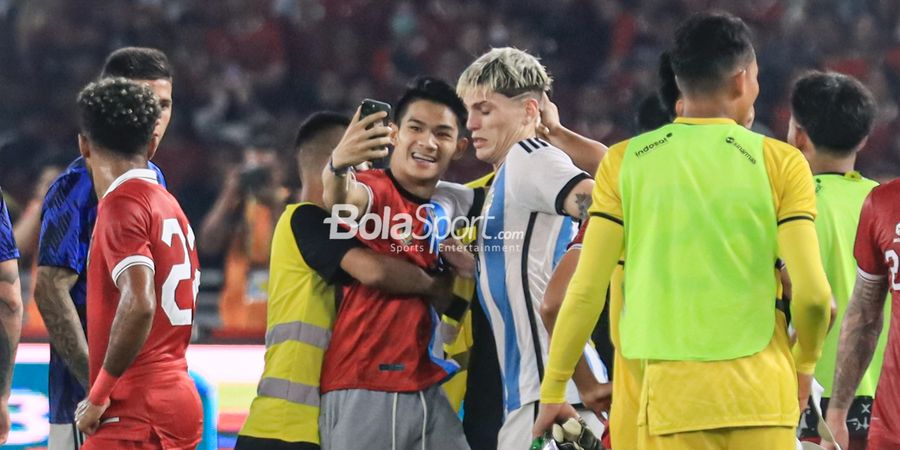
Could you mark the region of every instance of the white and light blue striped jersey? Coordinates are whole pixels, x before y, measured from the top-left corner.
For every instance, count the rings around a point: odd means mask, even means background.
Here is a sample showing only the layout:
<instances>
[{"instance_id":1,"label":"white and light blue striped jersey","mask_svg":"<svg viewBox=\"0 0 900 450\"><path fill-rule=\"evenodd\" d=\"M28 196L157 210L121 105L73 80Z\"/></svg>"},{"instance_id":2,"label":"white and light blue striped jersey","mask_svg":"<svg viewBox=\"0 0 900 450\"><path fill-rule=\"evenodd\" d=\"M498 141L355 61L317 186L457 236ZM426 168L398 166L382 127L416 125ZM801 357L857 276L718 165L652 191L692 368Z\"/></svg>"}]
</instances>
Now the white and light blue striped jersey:
<instances>
[{"instance_id":1,"label":"white and light blue striped jersey","mask_svg":"<svg viewBox=\"0 0 900 450\"><path fill-rule=\"evenodd\" d=\"M486 198L478 234L478 295L494 334L504 387L505 408L508 412L539 399L539 391L548 352L548 336L539 313L545 289L556 265L565 252L577 229L572 219L564 215L564 200L578 182L592 178L577 167L563 151L539 139L526 139L515 144L498 170ZM589 362L599 380L606 381L606 370L593 348L586 345ZM573 403L580 402L571 380L567 400Z\"/></svg>"}]
</instances>

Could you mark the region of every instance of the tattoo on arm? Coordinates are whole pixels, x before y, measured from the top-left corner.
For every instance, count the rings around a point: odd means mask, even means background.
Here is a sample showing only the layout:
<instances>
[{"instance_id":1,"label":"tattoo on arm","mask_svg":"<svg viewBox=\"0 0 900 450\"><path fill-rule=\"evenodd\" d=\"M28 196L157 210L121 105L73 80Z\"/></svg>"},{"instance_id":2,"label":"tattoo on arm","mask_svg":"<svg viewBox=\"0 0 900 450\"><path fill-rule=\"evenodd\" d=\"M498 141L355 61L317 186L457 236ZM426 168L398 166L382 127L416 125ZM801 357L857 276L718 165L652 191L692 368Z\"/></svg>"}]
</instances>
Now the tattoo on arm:
<instances>
[{"instance_id":1,"label":"tattoo on arm","mask_svg":"<svg viewBox=\"0 0 900 450\"><path fill-rule=\"evenodd\" d=\"M72 373L83 386L87 387L89 376L89 366L87 342L75 305L71 297L70 290L78 280L78 274L66 268L42 266L38 268L35 290L35 300L48 332L50 340L54 348L60 355Z\"/></svg>"},{"instance_id":2,"label":"tattoo on arm","mask_svg":"<svg viewBox=\"0 0 900 450\"><path fill-rule=\"evenodd\" d=\"M592 203L592 198L590 194L584 193L575 193L575 201L578 207L579 211L579 220L584 221L588 216L588 211Z\"/></svg>"},{"instance_id":3,"label":"tattoo on arm","mask_svg":"<svg viewBox=\"0 0 900 450\"><path fill-rule=\"evenodd\" d=\"M853 292L844 317L840 333L831 406L838 409L849 408L863 374L871 361L882 328L884 304L887 292L887 278L875 281L857 276Z\"/></svg>"}]
</instances>

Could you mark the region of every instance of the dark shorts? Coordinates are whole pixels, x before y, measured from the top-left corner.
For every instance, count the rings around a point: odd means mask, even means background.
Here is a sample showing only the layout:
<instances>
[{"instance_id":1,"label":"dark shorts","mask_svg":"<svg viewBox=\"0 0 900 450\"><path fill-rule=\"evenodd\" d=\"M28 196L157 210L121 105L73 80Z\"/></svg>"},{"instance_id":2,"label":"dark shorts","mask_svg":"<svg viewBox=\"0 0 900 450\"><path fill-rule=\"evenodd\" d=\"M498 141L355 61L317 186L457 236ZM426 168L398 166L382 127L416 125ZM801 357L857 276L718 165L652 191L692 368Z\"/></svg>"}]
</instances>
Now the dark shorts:
<instances>
[{"instance_id":1,"label":"dark shorts","mask_svg":"<svg viewBox=\"0 0 900 450\"><path fill-rule=\"evenodd\" d=\"M871 419L873 401L873 397L856 397L850 406L847 417L847 425L850 436L857 437L863 437L867 436ZM810 408L807 409L802 416L800 424L800 438L805 438L820 437L816 429L818 421L818 418L810 403ZM829 398L822 398L821 405L823 413L826 413L829 401Z\"/></svg>"},{"instance_id":2,"label":"dark shorts","mask_svg":"<svg viewBox=\"0 0 900 450\"><path fill-rule=\"evenodd\" d=\"M275 439L261 438L239 435L235 446L235 450L320 450L320 445L306 442L288 442Z\"/></svg>"}]
</instances>

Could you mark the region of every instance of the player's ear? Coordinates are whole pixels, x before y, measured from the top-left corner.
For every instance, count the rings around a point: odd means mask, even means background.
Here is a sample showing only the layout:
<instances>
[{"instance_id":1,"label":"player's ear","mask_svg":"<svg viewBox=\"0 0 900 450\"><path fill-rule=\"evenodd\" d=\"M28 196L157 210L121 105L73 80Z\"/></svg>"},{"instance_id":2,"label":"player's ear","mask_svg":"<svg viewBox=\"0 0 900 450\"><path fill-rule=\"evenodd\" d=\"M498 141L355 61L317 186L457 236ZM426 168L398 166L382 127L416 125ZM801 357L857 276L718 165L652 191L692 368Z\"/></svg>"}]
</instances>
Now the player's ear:
<instances>
[{"instance_id":1,"label":"player's ear","mask_svg":"<svg viewBox=\"0 0 900 450\"><path fill-rule=\"evenodd\" d=\"M856 147L856 150L857 152L862 150L866 145L869 138L869 136L865 136Z\"/></svg>"},{"instance_id":2,"label":"player's ear","mask_svg":"<svg viewBox=\"0 0 900 450\"><path fill-rule=\"evenodd\" d=\"M90 142L86 136L80 133L78 135L78 141L79 151L82 157L86 158L84 159L90 158L91 154L91 146Z\"/></svg>"},{"instance_id":3,"label":"player's ear","mask_svg":"<svg viewBox=\"0 0 900 450\"><path fill-rule=\"evenodd\" d=\"M149 160L153 158L155 154L158 147L159 142L159 135L155 133L151 136L151 138L148 143L147 156Z\"/></svg>"},{"instance_id":4,"label":"player's ear","mask_svg":"<svg viewBox=\"0 0 900 450\"><path fill-rule=\"evenodd\" d=\"M453 160L457 160L461 159L464 155L469 145L469 139L466 137L460 137L457 142L456 149L452 158Z\"/></svg>"},{"instance_id":5,"label":"player's ear","mask_svg":"<svg viewBox=\"0 0 900 450\"><path fill-rule=\"evenodd\" d=\"M808 144L809 137L808 136L805 129L791 116L787 138L789 144L803 151Z\"/></svg>"},{"instance_id":6,"label":"player's ear","mask_svg":"<svg viewBox=\"0 0 900 450\"><path fill-rule=\"evenodd\" d=\"M399 130L399 124L392 121L389 125L391 129L389 136L391 145L396 148L397 146Z\"/></svg>"},{"instance_id":7,"label":"player's ear","mask_svg":"<svg viewBox=\"0 0 900 450\"><path fill-rule=\"evenodd\" d=\"M530 96L524 100L525 112L525 125L534 123L539 120L540 114L540 105L537 99L531 98Z\"/></svg>"},{"instance_id":8,"label":"player's ear","mask_svg":"<svg viewBox=\"0 0 900 450\"><path fill-rule=\"evenodd\" d=\"M747 90L748 86L749 78L749 72L746 68L741 70L731 77L729 81L730 87L729 87L734 98L741 98Z\"/></svg>"}]
</instances>

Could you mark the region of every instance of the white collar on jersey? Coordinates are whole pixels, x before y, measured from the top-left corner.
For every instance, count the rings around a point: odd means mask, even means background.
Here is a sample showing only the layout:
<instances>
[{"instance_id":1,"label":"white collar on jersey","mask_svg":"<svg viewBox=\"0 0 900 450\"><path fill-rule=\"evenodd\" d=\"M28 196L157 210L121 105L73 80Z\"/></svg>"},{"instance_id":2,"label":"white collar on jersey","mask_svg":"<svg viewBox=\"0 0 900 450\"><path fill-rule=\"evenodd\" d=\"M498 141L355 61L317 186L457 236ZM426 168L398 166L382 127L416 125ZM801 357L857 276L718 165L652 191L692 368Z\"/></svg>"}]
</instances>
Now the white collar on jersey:
<instances>
[{"instance_id":1,"label":"white collar on jersey","mask_svg":"<svg viewBox=\"0 0 900 450\"><path fill-rule=\"evenodd\" d=\"M122 184L131 179L140 179L154 184L158 184L157 175L155 171L151 169L131 169L121 175L115 180L113 182L105 193L104 197L108 195Z\"/></svg>"}]
</instances>

